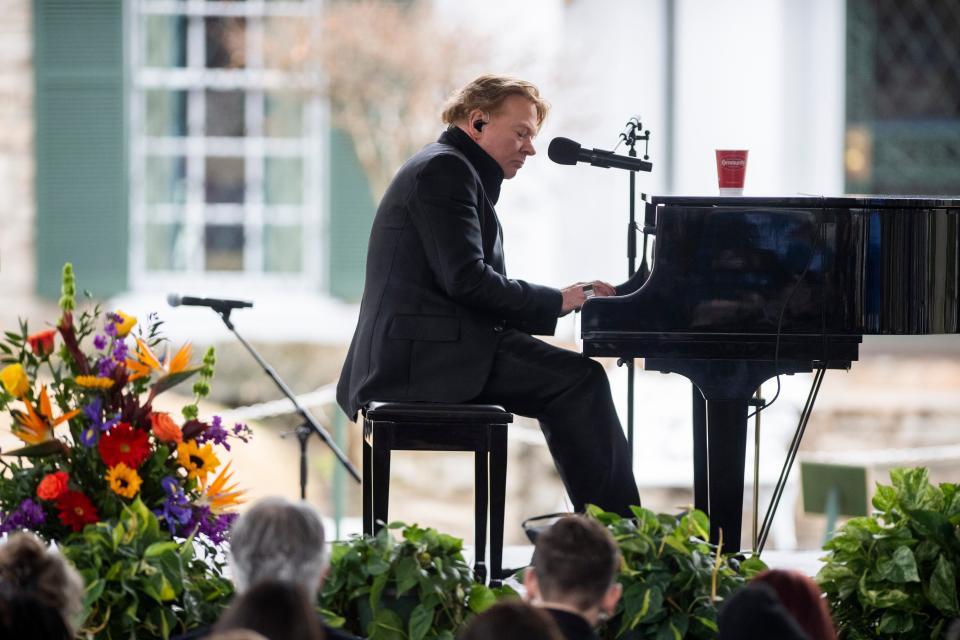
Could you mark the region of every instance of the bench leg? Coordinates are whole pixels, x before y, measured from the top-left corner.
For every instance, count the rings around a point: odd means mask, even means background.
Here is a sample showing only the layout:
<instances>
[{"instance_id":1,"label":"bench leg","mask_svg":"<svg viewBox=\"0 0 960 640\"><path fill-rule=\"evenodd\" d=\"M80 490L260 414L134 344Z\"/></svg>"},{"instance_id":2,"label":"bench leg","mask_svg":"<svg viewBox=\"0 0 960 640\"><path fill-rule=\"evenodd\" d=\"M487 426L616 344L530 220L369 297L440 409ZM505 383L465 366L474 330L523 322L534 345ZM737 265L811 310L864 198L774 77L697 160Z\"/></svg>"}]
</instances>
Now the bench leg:
<instances>
[{"instance_id":1,"label":"bench leg","mask_svg":"<svg viewBox=\"0 0 960 640\"><path fill-rule=\"evenodd\" d=\"M490 491L491 495L490 504L490 567L491 583L502 579L502 565L507 459L507 425L492 425L490 433Z\"/></svg>"},{"instance_id":2,"label":"bench leg","mask_svg":"<svg viewBox=\"0 0 960 640\"><path fill-rule=\"evenodd\" d=\"M382 527L381 523L388 523L388 513L391 453L392 443L392 424L384 424L374 423L373 428L372 457L372 502L373 534L375 535Z\"/></svg>"},{"instance_id":3,"label":"bench leg","mask_svg":"<svg viewBox=\"0 0 960 640\"><path fill-rule=\"evenodd\" d=\"M488 499L488 451L476 451L475 456L475 572L477 581L485 584L487 572L485 561Z\"/></svg>"},{"instance_id":4,"label":"bench leg","mask_svg":"<svg viewBox=\"0 0 960 640\"><path fill-rule=\"evenodd\" d=\"M372 470L372 448L365 432L363 446L362 475L362 526L363 534L368 535L373 535L373 523L372 500L373 485ZM368 425L365 421L364 431L368 432Z\"/></svg>"}]
</instances>

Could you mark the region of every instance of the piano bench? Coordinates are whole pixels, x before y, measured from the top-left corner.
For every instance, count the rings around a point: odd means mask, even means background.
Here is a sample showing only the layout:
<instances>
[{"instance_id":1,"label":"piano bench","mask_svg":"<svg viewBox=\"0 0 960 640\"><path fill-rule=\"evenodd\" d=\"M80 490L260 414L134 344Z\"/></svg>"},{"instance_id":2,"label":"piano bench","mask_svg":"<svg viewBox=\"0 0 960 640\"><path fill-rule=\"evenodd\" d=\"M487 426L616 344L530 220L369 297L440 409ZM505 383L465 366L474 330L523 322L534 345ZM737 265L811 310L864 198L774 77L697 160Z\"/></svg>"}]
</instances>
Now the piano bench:
<instances>
[{"instance_id":1,"label":"piano bench","mask_svg":"<svg viewBox=\"0 0 960 640\"><path fill-rule=\"evenodd\" d=\"M388 522L389 483L391 451L398 450L439 451L473 451L475 455L475 573L478 581L485 582L487 577L485 558L488 507L490 514L490 580L501 580L507 455L507 425L513 421L513 415L497 405L447 404L420 402L372 402L363 409L363 533L372 536Z\"/></svg>"}]
</instances>

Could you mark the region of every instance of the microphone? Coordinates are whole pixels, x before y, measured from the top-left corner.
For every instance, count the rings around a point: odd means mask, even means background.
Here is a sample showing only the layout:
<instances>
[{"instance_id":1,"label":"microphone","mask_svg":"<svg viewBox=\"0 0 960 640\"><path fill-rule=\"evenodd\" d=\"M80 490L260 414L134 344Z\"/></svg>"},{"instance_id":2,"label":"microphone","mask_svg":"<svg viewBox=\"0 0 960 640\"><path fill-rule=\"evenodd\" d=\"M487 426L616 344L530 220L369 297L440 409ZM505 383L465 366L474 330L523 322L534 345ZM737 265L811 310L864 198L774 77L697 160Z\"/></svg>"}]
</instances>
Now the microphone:
<instances>
[{"instance_id":1,"label":"microphone","mask_svg":"<svg viewBox=\"0 0 960 640\"><path fill-rule=\"evenodd\" d=\"M184 296L174 293L170 293L167 297L167 302L171 307L186 306L191 306L208 307L220 312L240 308L248 308L253 306L253 303L249 301Z\"/></svg>"},{"instance_id":2,"label":"microphone","mask_svg":"<svg viewBox=\"0 0 960 640\"><path fill-rule=\"evenodd\" d=\"M605 168L617 168L632 171L640 171L651 172L653 164L633 157L618 155L609 151L594 149L583 149L580 144L563 137L556 137L551 142L548 148L548 157L558 164L573 165L579 162L587 162L594 166Z\"/></svg>"}]
</instances>

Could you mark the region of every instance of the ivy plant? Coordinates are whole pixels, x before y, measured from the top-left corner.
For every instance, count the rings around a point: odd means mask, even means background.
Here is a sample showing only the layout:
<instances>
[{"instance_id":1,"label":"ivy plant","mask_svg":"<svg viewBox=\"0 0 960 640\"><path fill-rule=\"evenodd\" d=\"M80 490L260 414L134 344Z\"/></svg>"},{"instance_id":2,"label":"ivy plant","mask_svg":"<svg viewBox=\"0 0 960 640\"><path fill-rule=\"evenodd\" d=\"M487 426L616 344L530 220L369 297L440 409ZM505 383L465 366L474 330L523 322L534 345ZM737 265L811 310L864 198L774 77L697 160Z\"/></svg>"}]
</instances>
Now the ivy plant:
<instances>
[{"instance_id":1,"label":"ivy plant","mask_svg":"<svg viewBox=\"0 0 960 640\"><path fill-rule=\"evenodd\" d=\"M113 639L144 638L164 638L215 622L233 593L232 584L221 574L222 566L212 554L216 549L203 547L195 538L177 541L161 530L156 516L138 498L125 507L117 521L88 525L82 532L71 535L61 543L61 551L73 563L85 580L84 609L85 622L80 637ZM208 557L198 556L198 547Z\"/></svg>"},{"instance_id":2,"label":"ivy plant","mask_svg":"<svg viewBox=\"0 0 960 640\"><path fill-rule=\"evenodd\" d=\"M372 536L357 536L346 542L333 543L330 571L321 594L321 603L329 623L371 640L421 640L433 638L452 640L460 627L472 616L485 610L502 597L516 597L516 593L507 586L493 590L473 581L473 572L462 556L463 540L430 529L395 521ZM394 539L393 531L400 531L400 540Z\"/></svg>"},{"instance_id":3,"label":"ivy plant","mask_svg":"<svg viewBox=\"0 0 960 640\"><path fill-rule=\"evenodd\" d=\"M929 482L927 469L917 468L891 470L892 487L878 484L872 503L875 510L871 516L850 519L824 546L828 553L816 578L829 601L840 638L852 640L880 638L940 638L950 620L960 616L958 601L958 568L960 564L960 485L947 483L935 486Z\"/></svg>"},{"instance_id":4,"label":"ivy plant","mask_svg":"<svg viewBox=\"0 0 960 640\"><path fill-rule=\"evenodd\" d=\"M601 637L610 640L618 638L632 640L648 639L667 640L716 638L718 630L716 621L719 604L753 576L768 567L757 557L744 558L722 552L722 548L708 542L710 525L705 513L695 510L676 515L656 514L644 508L632 507L634 518L625 518L590 505L586 513L608 527L617 542L623 558L619 580L623 588L623 595L613 616L600 628Z\"/></svg>"}]
</instances>

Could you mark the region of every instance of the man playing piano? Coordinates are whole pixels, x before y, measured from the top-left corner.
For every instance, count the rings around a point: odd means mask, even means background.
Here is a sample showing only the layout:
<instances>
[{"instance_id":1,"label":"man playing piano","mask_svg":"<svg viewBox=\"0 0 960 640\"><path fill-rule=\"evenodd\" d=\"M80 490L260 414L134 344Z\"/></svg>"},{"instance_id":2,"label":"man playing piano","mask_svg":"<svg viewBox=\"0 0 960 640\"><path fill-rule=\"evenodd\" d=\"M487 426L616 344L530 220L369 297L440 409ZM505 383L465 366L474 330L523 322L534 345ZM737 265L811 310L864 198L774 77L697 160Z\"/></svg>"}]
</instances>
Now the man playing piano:
<instances>
[{"instance_id":1,"label":"man playing piano","mask_svg":"<svg viewBox=\"0 0 960 640\"><path fill-rule=\"evenodd\" d=\"M506 77L485 74L452 95L441 116L448 127L437 140L410 158L399 170L382 199L372 226L359 320L338 384L337 399L344 411L354 419L360 409L373 400L489 403L501 405L511 412L538 419L575 510L582 510L588 502L626 515L639 499L625 440L602 365L577 353L550 345L531 335L553 335L558 317L580 308L587 297L614 295L613 287L603 282L579 283L560 290L506 277L501 229L495 208L503 179L512 179L535 152L533 141L549 109L533 84Z\"/></svg>"}]
</instances>

